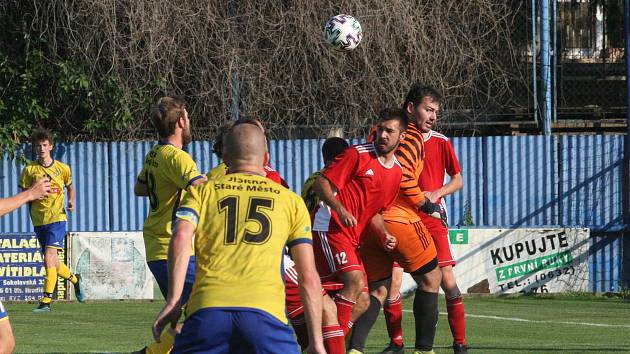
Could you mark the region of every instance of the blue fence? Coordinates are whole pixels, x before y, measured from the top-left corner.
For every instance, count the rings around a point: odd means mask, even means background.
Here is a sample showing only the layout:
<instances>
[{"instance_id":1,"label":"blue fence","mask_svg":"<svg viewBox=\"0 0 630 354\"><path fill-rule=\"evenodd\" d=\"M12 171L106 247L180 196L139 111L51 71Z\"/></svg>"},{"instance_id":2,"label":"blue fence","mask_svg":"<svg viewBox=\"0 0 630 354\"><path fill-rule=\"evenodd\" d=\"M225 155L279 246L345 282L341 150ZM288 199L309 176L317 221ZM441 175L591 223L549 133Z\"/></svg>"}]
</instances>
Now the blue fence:
<instances>
[{"instance_id":1,"label":"blue fence","mask_svg":"<svg viewBox=\"0 0 630 354\"><path fill-rule=\"evenodd\" d=\"M452 143L463 167L464 189L446 199L452 225L465 226L465 220L472 220L474 227L539 227L543 226L588 227L599 236L593 239L591 259L594 290L603 291L618 287L623 271L630 261L623 262L623 233L630 230L624 222L623 207L624 203L623 184L628 182L623 171L624 136L550 136L453 138ZM55 158L70 164L77 193L76 210L69 218L69 230L74 231L123 231L140 230L149 207L146 199L133 196L133 184L152 142L113 142L109 143L59 143L54 152ZM306 140L274 141L270 143L271 163L287 181L293 190L300 194L303 180L323 165L320 150L323 140ZM23 166L4 158L0 161L2 169L0 175L0 195L7 196L18 192L18 180ZM0 233L30 232L32 228L27 208L23 207L18 211L0 218ZM212 152L210 141L197 141L187 147L202 172L207 172L219 162Z\"/></svg>"}]
</instances>

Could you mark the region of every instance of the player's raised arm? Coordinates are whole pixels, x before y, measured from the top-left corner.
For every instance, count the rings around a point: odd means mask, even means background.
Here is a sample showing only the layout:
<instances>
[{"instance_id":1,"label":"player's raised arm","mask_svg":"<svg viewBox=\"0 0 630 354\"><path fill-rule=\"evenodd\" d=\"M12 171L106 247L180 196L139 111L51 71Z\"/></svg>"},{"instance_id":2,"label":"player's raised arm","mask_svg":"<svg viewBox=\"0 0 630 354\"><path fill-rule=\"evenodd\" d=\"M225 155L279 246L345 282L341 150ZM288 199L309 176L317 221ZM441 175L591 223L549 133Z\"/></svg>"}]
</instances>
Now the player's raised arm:
<instances>
[{"instance_id":1,"label":"player's raised arm","mask_svg":"<svg viewBox=\"0 0 630 354\"><path fill-rule=\"evenodd\" d=\"M353 227L357 225L357 220L352 214L348 212L344 205L334 196L334 185L324 176L318 177L313 186L313 189L319 198L321 200L332 209L336 212L344 226L349 227Z\"/></svg>"},{"instance_id":2,"label":"player's raised arm","mask_svg":"<svg viewBox=\"0 0 630 354\"><path fill-rule=\"evenodd\" d=\"M305 316L309 332L309 344L308 353L325 353L322 335L322 292L320 279L315 264L312 246L310 243L302 243L292 246L290 250L298 275L298 283L300 287L301 298L303 303Z\"/></svg>"}]
</instances>

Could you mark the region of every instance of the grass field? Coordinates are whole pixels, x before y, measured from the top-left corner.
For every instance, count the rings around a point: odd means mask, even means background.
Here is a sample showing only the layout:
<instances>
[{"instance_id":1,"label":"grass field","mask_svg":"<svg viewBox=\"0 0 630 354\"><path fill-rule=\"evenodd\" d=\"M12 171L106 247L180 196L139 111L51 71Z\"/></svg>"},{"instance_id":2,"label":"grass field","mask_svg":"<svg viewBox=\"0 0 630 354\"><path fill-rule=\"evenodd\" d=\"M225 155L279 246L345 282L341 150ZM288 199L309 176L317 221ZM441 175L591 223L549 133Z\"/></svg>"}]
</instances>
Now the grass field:
<instances>
[{"instance_id":1,"label":"grass field","mask_svg":"<svg viewBox=\"0 0 630 354\"><path fill-rule=\"evenodd\" d=\"M467 315L468 337L472 353L590 353L615 353L630 352L630 301L589 296L549 297L470 297L465 299ZM15 353L91 353L128 352L142 348L150 339L150 323L162 305L162 301L148 302L121 301L104 303L55 303L51 313L34 315L31 311L35 304L5 304L8 309L17 342ZM451 339L443 300L441 300L435 351L439 354L452 352L450 348ZM388 342L384 322L381 317L369 337L367 353L379 352ZM404 321L405 336L408 345L413 346L413 323L411 313L412 297L404 301L405 314Z\"/></svg>"}]
</instances>

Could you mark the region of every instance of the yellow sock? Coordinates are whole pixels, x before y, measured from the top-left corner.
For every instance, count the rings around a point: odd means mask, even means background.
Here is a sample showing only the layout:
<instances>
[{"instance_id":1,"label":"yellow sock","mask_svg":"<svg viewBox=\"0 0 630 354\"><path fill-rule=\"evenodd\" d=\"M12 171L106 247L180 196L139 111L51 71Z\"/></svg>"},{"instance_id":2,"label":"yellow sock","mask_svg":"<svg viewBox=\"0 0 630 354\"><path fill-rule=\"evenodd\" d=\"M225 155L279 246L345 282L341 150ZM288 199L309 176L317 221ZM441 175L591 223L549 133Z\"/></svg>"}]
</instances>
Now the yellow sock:
<instances>
[{"instance_id":1,"label":"yellow sock","mask_svg":"<svg viewBox=\"0 0 630 354\"><path fill-rule=\"evenodd\" d=\"M54 291L57 280L57 271L55 267L46 268L46 275L44 283L44 296L42 299L42 303L51 303L51 296Z\"/></svg>"},{"instance_id":2,"label":"yellow sock","mask_svg":"<svg viewBox=\"0 0 630 354\"><path fill-rule=\"evenodd\" d=\"M145 352L147 354L170 354L174 344L174 333L172 333L170 328L166 328L162 333L160 339L160 343L154 342L147 346Z\"/></svg>"},{"instance_id":3,"label":"yellow sock","mask_svg":"<svg viewBox=\"0 0 630 354\"><path fill-rule=\"evenodd\" d=\"M75 275L71 273L69 268L63 262L59 262L61 263L57 269L57 274L61 277L68 280L74 284L76 284L78 279Z\"/></svg>"}]
</instances>

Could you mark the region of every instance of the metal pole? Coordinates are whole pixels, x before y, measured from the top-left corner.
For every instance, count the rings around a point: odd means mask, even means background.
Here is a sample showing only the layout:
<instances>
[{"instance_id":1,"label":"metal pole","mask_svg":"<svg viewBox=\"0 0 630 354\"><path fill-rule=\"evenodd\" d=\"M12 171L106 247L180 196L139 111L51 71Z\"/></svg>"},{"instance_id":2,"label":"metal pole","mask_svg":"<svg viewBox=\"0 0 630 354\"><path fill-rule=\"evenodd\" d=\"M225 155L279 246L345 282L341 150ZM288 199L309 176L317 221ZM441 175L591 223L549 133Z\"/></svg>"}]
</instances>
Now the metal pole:
<instances>
[{"instance_id":1,"label":"metal pole","mask_svg":"<svg viewBox=\"0 0 630 354\"><path fill-rule=\"evenodd\" d=\"M231 69L231 87L232 105L231 109L232 113L232 118L237 121L240 117L240 85L238 77L238 58L235 51L233 55ZM239 4L239 0L230 0L228 6L228 12L230 17L235 17L238 11Z\"/></svg>"},{"instance_id":2,"label":"metal pole","mask_svg":"<svg viewBox=\"0 0 630 354\"><path fill-rule=\"evenodd\" d=\"M627 97L626 101L627 109L627 129L624 144L625 175L624 187L625 189L625 212L624 218L626 225L630 225L630 57L630 0L624 0L625 45L626 71L626 77Z\"/></svg>"},{"instance_id":3,"label":"metal pole","mask_svg":"<svg viewBox=\"0 0 630 354\"><path fill-rule=\"evenodd\" d=\"M541 34L541 59L542 63L541 67L542 95L543 101L542 105L543 131L544 135L551 135L551 115L552 111L551 102L551 75L550 64L551 60L550 45L550 13L549 0L541 0Z\"/></svg>"},{"instance_id":4,"label":"metal pole","mask_svg":"<svg viewBox=\"0 0 630 354\"><path fill-rule=\"evenodd\" d=\"M536 39L537 35L536 30L536 22L537 18L536 13L536 0L531 0L532 31L532 42L531 46L532 60L532 76L533 98L534 121L538 124L538 111L537 88L537 80L536 51Z\"/></svg>"},{"instance_id":5,"label":"metal pole","mask_svg":"<svg viewBox=\"0 0 630 354\"><path fill-rule=\"evenodd\" d=\"M553 122L557 122L557 105L558 107L557 98L557 65L559 52L557 51L559 50L557 42L558 20L558 11L557 6L558 0L553 0L553 42L552 63L553 95L552 108L553 106Z\"/></svg>"},{"instance_id":6,"label":"metal pole","mask_svg":"<svg viewBox=\"0 0 630 354\"><path fill-rule=\"evenodd\" d=\"M240 89L239 84L237 67L236 63L238 58L233 58L234 63L232 66L231 84L232 92L232 118L237 121L240 117L240 96L239 98L240 93Z\"/></svg>"}]
</instances>

